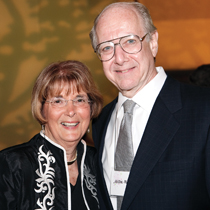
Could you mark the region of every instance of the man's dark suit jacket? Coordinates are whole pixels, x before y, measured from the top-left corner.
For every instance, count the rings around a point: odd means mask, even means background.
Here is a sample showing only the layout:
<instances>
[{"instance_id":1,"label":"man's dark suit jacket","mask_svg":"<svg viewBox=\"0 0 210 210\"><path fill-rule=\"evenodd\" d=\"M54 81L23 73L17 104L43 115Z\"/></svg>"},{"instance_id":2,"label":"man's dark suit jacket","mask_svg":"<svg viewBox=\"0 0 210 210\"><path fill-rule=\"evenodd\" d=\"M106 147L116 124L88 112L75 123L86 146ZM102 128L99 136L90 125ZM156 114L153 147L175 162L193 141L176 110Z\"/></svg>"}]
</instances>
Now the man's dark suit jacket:
<instances>
[{"instance_id":1,"label":"man's dark suit jacket","mask_svg":"<svg viewBox=\"0 0 210 210\"><path fill-rule=\"evenodd\" d=\"M121 210L205 210L210 209L210 92L208 88L203 88L182 84L168 76L164 85L156 100L150 116L132 166L125 193ZM101 207L102 210L113 210L107 190L103 174L103 169L101 161L106 131L112 112L117 102L117 98L103 109L102 113L97 119L93 121L93 139L98 152L98 194Z\"/></svg>"}]
</instances>

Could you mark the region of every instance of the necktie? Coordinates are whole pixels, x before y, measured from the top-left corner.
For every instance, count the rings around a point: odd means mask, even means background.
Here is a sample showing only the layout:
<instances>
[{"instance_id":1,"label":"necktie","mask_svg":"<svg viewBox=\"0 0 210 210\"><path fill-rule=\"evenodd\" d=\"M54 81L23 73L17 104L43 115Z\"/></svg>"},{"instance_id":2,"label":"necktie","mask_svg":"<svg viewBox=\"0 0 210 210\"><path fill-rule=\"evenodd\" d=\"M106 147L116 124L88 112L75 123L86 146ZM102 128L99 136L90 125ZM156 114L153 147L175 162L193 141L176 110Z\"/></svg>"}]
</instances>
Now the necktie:
<instances>
[{"instance_id":1,"label":"necktie","mask_svg":"<svg viewBox=\"0 0 210 210\"><path fill-rule=\"evenodd\" d=\"M133 152L132 135L132 125L133 113L133 109L136 103L131 100L126 100L123 105L124 107L124 116L121 123L118 140L117 143L115 154L115 170L118 171L130 171L132 164L134 156ZM123 196L117 196L117 209L120 210L122 202Z\"/></svg>"}]
</instances>

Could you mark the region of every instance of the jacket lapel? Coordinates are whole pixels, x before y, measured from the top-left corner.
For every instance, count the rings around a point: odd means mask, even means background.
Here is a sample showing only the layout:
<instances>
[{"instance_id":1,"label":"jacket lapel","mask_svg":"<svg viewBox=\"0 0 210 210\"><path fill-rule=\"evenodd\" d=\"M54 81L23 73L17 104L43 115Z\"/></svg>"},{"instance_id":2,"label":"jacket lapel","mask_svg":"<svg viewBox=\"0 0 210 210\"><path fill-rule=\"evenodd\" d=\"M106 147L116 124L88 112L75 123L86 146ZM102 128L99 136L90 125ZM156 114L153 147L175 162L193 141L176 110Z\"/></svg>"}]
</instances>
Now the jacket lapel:
<instances>
[{"instance_id":1,"label":"jacket lapel","mask_svg":"<svg viewBox=\"0 0 210 210\"><path fill-rule=\"evenodd\" d=\"M170 78L167 78L166 82L159 95L156 101L147 124L145 131L135 157L131 170L121 209L126 210L130 205L135 196L158 161L162 154L166 149L170 142L173 138L179 127L179 124L174 117L173 113L177 111L181 108L181 101L179 83Z\"/></svg>"}]
</instances>

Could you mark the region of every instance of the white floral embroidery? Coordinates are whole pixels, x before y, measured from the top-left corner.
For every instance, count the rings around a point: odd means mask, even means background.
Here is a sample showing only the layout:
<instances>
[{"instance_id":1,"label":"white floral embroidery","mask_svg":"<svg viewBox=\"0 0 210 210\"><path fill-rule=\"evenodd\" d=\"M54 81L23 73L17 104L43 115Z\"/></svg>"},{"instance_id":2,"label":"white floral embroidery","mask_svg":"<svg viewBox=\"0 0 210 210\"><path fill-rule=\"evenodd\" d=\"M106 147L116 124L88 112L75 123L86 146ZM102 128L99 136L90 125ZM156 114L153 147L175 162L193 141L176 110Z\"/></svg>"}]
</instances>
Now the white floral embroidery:
<instances>
[{"instance_id":1,"label":"white floral embroidery","mask_svg":"<svg viewBox=\"0 0 210 210\"><path fill-rule=\"evenodd\" d=\"M94 175L90 174L90 170L84 163L84 178L86 185L87 189L91 191L92 195L92 198L93 196L96 200L99 206L99 204L97 196L97 190L95 186L96 184L96 177Z\"/></svg>"},{"instance_id":2,"label":"white floral embroidery","mask_svg":"<svg viewBox=\"0 0 210 210\"><path fill-rule=\"evenodd\" d=\"M55 171L51 166L50 168L50 164L55 163L55 159L50 151L49 151L46 153L43 152L42 147L45 145L41 145L39 148L38 157L39 167L36 171L36 174L40 177L36 179L38 189L34 189L36 193L44 193L43 199L41 201L39 197L36 204L40 207L39 208L35 210L52 210L54 202L55 195L54 191L55 191L54 183Z\"/></svg>"}]
</instances>

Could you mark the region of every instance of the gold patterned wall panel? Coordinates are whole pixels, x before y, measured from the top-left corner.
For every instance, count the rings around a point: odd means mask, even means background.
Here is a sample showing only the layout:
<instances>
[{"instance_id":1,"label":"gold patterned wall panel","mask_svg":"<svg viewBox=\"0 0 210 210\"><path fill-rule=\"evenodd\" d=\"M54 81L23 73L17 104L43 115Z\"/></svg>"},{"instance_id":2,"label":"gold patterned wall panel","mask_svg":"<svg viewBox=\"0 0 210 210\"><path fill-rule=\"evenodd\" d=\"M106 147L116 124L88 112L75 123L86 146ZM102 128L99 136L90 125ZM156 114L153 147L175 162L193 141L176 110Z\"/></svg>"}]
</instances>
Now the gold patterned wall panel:
<instances>
[{"instance_id":1,"label":"gold patterned wall panel","mask_svg":"<svg viewBox=\"0 0 210 210\"><path fill-rule=\"evenodd\" d=\"M35 134L40 131L40 127L36 121L32 118L30 104L31 91L36 77L43 68L50 63L59 60L74 59L82 61L90 68L95 80L104 96L105 104L112 100L117 94L116 88L105 79L100 62L97 58L92 49L88 34L92 26L94 19L104 6L116 1L110 0L0 0L0 98L1 102L0 117L0 149L19 143L27 141ZM161 65L168 69L189 69L194 68L204 63L209 63L210 51L210 40L207 35L210 34L210 17L209 12L210 4L210 0L202 0L198 3L191 0L176 0L172 1L158 0L141 0L149 8L155 24L159 32L159 52L157 58L157 65Z\"/></svg>"},{"instance_id":2,"label":"gold patterned wall panel","mask_svg":"<svg viewBox=\"0 0 210 210\"><path fill-rule=\"evenodd\" d=\"M210 0L202 0L198 1L192 0L175 0L171 1L171 0L166 1L162 0L141 0L141 2L148 7L153 18L155 24L158 29L159 33L159 50L157 58L157 65L161 65L168 70L172 69L173 70L194 69L201 65L210 63L210 41L209 37L210 31Z\"/></svg>"},{"instance_id":3,"label":"gold patterned wall panel","mask_svg":"<svg viewBox=\"0 0 210 210\"><path fill-rule=\"evenodd\" d=\"M0 98L1 102L0 121L0 150L8 146L27 141L35 134L40 131L40 125L32 118L30 104L31 91L36 77L45 66L54 61L70 59L76 59L86 63L91 69L95 79L103 87L108 87L104 92L105 98L111 100L116 91L112 95L110 87L113 88L111 85L107 85L102 72L101 65L93 51L91 45L88 35L95 17L102 8L113 1L101 0L42 0L1 0L0 3L0 64Z\"/></svg>"}]
</instances>

